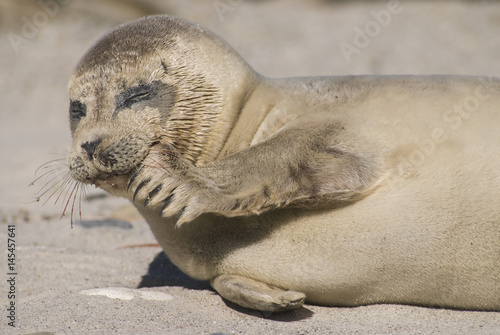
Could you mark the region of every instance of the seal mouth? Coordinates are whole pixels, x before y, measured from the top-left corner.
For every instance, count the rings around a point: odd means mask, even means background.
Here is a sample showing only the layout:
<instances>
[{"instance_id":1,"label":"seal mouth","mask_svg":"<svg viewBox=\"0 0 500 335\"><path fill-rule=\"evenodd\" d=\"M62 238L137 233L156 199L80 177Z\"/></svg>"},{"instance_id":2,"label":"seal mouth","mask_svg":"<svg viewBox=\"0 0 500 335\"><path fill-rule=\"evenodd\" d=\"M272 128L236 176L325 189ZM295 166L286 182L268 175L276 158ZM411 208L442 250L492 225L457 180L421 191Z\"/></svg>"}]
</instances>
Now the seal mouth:
<instances>
[{"instance_id":1,"label":"seal mouth","mask_svg":"<svg viewBox=\"0 0 500 335\"><path fill-rule=\"evenodd\" d=\"M89 176L82 182L93 185L111 193L122 192L128 193L131 184L137 175L137 171L140 171L145 165L145 163L150 156L158 151L158 147L163 147L164 145L158 140L152 142L142 160L139 161L135 164L125 170L111 171L103 171L98 164L94 161L92 167L94 174L93 176Z\"/></svg>"},{"instance_id":2,"label":"seal mouth","mask_svg":"<svg viewBox=\"0 0 500 335\"><path fill-rule=\"evenodd\" d=\"M93 179L88 183L107 192L113 195L126 196L127 192L127 188L128 180L130 179L131 173L121 174L112 174L104 173Z\"/></svg>"},{"instance_id":3,"label":"seal mouth","mask_svg":"<svg viewBox=\"0 0 500 335\"><path fill-rule=\"evenodd\" d=\"M90 179L90 184L94 185L99 187L100 184L114 177L121 176L119 175L113 175L108 173L104 173L99 175L91 180Z\"/></svg>"},{"instance_id":4,"label":"seal mouth","mask_svg":"<svg viewBox=\"0 0 500 335\"><path fill-rule=\"evenodd\" d=\"M112 178L113 179L118 176L105 175L103 175L98 178L94 179L90 184L96 186L96 187L105 189L108 187L116 188L116 184L112 182Z\"/></svg>"},{"instance_id":5,"label":"seal mouth","mask_svg":"<svg viewBox=\"0 0 500 335\"><path fill-rule=\"evenodd\" d=\"M121 141L119 145L115 145L112 149L106 148L99 150L95 150L92 155L85 155L84 152L76 152L68 157L68 167L71 175L76 181L100 187L105 184L109 184L109 180L124 179L128 181L135 171L139 169L143 166L145 161L150 155L154 147L158 145L161 141L157 140L151 142L146 149L139 152L135 150L136 145L129 146L127 141Z\"/></svg>"}]
</instances>

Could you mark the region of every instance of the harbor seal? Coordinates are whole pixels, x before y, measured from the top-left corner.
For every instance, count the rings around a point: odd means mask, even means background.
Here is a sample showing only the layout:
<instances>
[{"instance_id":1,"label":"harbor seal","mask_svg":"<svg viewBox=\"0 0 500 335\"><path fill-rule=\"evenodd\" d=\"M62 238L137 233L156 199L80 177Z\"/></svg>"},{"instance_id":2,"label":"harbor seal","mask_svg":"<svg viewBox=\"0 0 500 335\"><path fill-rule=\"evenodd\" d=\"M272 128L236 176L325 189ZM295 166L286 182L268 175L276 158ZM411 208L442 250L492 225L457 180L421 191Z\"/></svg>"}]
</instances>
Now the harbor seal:
<instances>
[{"instance_id":1,"label":"harbor seal","mask_svg":"<svg viewBox=\"0 0 500 335\"><path fill-rule=\"evenodd\" d=\"M70 126L74 143L68 159L69 173L78 183L93 184L114 195L128 198L142 214L171 261L192 278L207 280L223 298L248 308L273 312L299 308L304 302L333 306L351 306L392 303L477 310L500 310L500 112L500 80L486 77L436 76L360 76L272 79L259 75L225 42L199 25L168 16L151 16L122 25L102 37L80 60L70 80Z\"/></svg>"}]
</instances>

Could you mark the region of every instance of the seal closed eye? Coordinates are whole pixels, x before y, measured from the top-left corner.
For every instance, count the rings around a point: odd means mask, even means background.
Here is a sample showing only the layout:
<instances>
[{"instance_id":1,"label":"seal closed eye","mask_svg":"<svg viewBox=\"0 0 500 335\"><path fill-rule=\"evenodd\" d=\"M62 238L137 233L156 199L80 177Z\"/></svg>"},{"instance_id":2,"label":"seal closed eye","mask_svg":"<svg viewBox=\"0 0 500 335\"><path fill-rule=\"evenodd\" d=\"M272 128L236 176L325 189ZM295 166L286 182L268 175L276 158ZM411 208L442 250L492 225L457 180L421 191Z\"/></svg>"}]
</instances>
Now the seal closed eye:
<instances>
[{"instance_id":1,"label":"seal closed eye","mask_svg":"<svg viewBox=\"0 0 500 335\"><path fill-rule=\"evenodd\" d=\"M149 100L153 97L158 93L158 89L159 81L155 81L150 84L142 84L132 87L128 89L123 93L118 96L116 100L116 111L124 108L129 108L133 105L137 103L142 101Z\"/></svg>"},{"instance_id":2,"label":"seal closed eye","mask_svg":"<svg viewBox=\"0 0 500 335\"><path fill-rule=\"evenodd\" d=\"M169 16L151 16L120 26L104 36L83 56L70 80L70 125L74 143L67 164L75 181L95 185L115 195L129 199L144 217L167 255L182 271L197 279L208 280L221 296L244 307L273 312L300 308L304 302L334 306L353 306L384 303L394 303L478 310L500 310L500 203L500 156L498 151L500 119L500 84L495 78L447 76L363 76L272 79L259 75L224 41L197 25Z\"/></svg>"}]
</instances>

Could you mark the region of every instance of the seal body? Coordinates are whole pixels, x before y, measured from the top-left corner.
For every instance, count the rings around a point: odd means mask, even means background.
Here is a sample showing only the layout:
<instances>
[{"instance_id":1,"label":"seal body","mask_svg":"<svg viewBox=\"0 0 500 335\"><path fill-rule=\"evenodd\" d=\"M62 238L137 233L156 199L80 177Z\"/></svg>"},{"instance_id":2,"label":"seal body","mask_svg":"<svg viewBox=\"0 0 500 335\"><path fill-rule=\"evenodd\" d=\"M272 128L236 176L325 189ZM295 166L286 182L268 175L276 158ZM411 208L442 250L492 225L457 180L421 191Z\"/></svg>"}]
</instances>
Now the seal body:
<instances>
[{"instance_id":1,"label":"seal body","mask_svg":"<svg viewBox=\"0 0 500 335\"><path fill-rule=\"evenodd\" d=\"M247 307L270 312L301 307L303 302L335 306L354 306L378 303L395 303L479 310L500 310L500 131L500 82L495 78L446 76L376 76L268 79L254 72L228 45L206 30L176 18L156 15L121 26L102 38L81 60L70 82L70 116L74 147L68 161L71 174L78 182L95 184L113 194L130 199L147 221L168 257L184 272L197 279L209 280L222 297Z\"/></svg>"}]
</instances>

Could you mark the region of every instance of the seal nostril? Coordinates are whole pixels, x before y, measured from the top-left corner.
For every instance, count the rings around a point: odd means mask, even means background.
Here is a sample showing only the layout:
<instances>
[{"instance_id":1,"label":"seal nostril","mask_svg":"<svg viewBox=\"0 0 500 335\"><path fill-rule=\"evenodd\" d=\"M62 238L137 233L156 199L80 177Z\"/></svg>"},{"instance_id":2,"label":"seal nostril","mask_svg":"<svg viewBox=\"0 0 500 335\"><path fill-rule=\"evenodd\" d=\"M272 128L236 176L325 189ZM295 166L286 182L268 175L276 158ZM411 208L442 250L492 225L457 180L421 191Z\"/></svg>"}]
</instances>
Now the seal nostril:
<instances>
[{"instance_id":1,"label":"seal nostril","mask_svg":"<svg viewBox=\"0 0 500 335\"><path fill-rule=\"evenodd\" d=\"M84 149L86 152L90 160L93 160L93 156L96 148L102 141L102 139L100 139L90 142L86 142L81 145L82 149Z\"/></svg>"}]
</instances>

